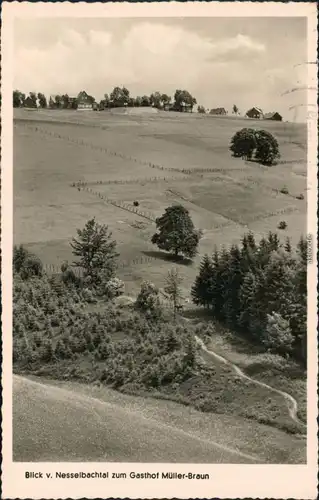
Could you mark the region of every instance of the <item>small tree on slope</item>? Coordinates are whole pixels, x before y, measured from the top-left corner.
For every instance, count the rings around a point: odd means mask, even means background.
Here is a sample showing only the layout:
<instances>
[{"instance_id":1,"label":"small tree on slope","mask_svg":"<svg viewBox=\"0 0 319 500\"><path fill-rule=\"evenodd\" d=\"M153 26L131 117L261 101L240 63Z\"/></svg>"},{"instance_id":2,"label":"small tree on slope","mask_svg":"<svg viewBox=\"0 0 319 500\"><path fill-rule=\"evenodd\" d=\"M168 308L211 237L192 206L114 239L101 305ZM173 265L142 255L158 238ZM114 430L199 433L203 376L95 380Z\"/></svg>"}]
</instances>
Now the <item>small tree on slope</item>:
<instances>
[{"instance_id":1,"label":"small tree on slope","mask_svg":"<svg viewBox=\"0 0 319 500\"><path fill-rule=\"evenodd\" d=\"M197 248L202 234L200 230L195 230L194 225L187 209L180 205L174 205L167 208L162 216L156 219L156 224L158 232L154 234L151 240L153 244L156 244L161 250L165 250L173 253L176 257L180 254L190 258L194 257L197 252Z\"/></svg>"},{"instance_id":2,"label":"small tree on slope","mask_svg":"<svg viewBox=\"0 0 319 500\"><path fill-rule=\"evenodd\" d=\"M176 314L177 310L180 305L182 297L180 286L183 280L179 273L177 269L173 269L169 271L165 281L166 283L164 289L165 293L168 295L169 299L173 305L174 314L174 318L176 318Z\"/></svg>"},{"instance_id":3,"label":"small tree on slope","mask_svg":"<svg viewBox=\"0 0 319 500\"><path fill-rule=\"evenodd\" d=\"M80 266L84 269L86 275L92 279L98 281L102 272L104 279L111 278L114 274L118 254L116 251L116 241L112 239L112 235L107 226L98 224L93 217L86 223L83 229L77 229L78 238L73 238L70 244L73 250L73 254L80 259L75 261L73 265Z\"/></svg>"}]
</instances>

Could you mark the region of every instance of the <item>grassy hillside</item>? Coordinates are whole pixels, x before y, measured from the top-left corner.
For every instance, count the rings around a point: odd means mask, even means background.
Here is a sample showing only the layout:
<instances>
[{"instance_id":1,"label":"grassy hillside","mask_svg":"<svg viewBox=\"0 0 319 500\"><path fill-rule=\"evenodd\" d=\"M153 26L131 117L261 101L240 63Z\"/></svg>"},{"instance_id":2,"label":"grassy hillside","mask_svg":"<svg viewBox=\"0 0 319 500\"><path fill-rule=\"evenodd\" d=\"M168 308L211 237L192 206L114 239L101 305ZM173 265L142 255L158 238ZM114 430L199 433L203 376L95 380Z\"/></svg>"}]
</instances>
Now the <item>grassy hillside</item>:
<instances>
[{"instance_id":1,"label":"grassy hillside","mask_svg":"<svg viewBox=\"0 0 319 500\"><path fill-rule=\"evenodd\" d=\"M306 128L301 124L249 121L249 126L268 129L278 138L282 157L280 165L270 168L232 157L228 148L231 137L238 129L247 125L248 120L162 112L154 115L124 115L105 112L39 111L15 110L14 135L14 242L25 244L47 264L56 264L71 258L68 240L76 227L82 227L87 219L92 216L109 225L118 244L123 266L121 273L129 291L135 294L142 280L148 278L159 286L163 285L162 276L166 274L167 264L158 252L147 256L153 259L144 259L145 253L154 250L149 240L155 228L151 220L130 211L134 200L139 200L139 211L152 218L159 216L170 203L179 202L185 205L195 223L204 233L200 246L200 254L204 253L213 247L236 242L247 229L253 230L257 240L270 230L275 230L282 219L289 223L285 233L294 243L306 229ZM185 292L194 278L199 256L192 266L185 268ZM288 187L288 195L280 192L283 187ZM71 186L80 181L84 187ZM305 200L296 199L302 193Z\"/></svg>"},{"instance_id":2,"label":"grassy hillside","mask_svg":"<svg viewBox=\"0 0 319 500\"><path fill-rule=\"evenodd\" d=\"M122 394L101 386L84 385L73 382L55 382L42 379L15 377L13 389L14 398L13 405L13 459L19 461L117 461L217 463L291 463L305 461L304 448L297 438L288 437L284 432L236 417L221 415L200 413L192 408L179 405L170 401L164 401Z\"/></svg>"}]
</instances>

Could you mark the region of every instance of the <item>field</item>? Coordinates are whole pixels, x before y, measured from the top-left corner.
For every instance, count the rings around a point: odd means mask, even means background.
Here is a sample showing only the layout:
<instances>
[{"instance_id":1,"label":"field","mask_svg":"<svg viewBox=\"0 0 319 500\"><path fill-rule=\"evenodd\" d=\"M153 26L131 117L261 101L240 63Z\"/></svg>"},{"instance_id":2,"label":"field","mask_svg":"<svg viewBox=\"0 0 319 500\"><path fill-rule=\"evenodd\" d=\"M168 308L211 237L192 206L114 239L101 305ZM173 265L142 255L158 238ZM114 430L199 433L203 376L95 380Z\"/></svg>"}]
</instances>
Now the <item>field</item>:
<instances>
[{"instance_id":1,"label":"field","mask_svg":"<svg viewBox=\"0 0 319 500\"><path fill-rule=\"evenodd\" d=\"M15 110L14 125L14 243L23 243L40 257L46 266L59 266L63 260L72 261L70 240L89 218L95 216L98 222L108 224L117 242L120 255L119 276L125 281L127 293L136 293L142 280L146 278L161 286L165 275L172 263L149 242L155 228L154 219L163 213L165 208L174 202L179 202L188 208L196 226L204 231L198 256L192 265L182 267L184 292L188 292L196 274L201 255L212 252L214 246L227 245L239 240L245 231L253 230L257 240L270 230L277 230L279 221L284 220L289 224L282 237L290 236L294 244L306 230L307 183L306 172L306 127L302 124L248 121L250 127L261 127L271 131L277 137L282 157L278 165L270 168L231 157L228 149L230 139L237 130L247 125L247 119L168 113L149 113L131 114L103 112L37 111ZM133 212L133 200L139 201L139 208ZM282 187L287 187L288 194L280 193ZM304 200L296 199L299 194L304 194Z\"/></svg>"}]
</instances>

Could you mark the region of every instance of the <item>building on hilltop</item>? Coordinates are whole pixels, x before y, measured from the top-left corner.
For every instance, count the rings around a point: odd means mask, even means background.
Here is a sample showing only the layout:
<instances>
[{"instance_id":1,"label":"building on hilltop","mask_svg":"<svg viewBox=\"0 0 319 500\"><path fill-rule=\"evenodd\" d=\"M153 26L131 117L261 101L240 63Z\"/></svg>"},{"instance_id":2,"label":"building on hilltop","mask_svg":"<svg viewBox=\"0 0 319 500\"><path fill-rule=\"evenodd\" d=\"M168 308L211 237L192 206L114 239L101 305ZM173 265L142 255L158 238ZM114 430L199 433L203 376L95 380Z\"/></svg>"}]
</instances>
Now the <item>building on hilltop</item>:
<instances>
[{"instance_id":1,"label":"building on hilltop","mask_svg":"<svg viewBox=\"0 0 319 500\"><path fill-rule=\"evenodd\" d=\"M263 117L263 112L260 108L256 107L254 107L247 111L246 116L246 117L254 119L262 119Z\"/></svg>"},{"instance_id":2,"label":"building on hilltop","mask_svg":"<svg viewBox=\"0 0 319 500\"><path fill-rule=\"evenodd\" d=\"M93 97L88 95L85 91L83 91L79 93L77 97L77 109L80 110L92 110L93 108L94 99Z\"/></svg>"},{"instance_id":3,"label":"building on hilltop","mask_svg":"<svg viewBox=\"0 0 319 500\"><path fill-rule=\"evenodd\" d=\"M278 112L269 112L264 115L264 119L267 120L282 121L283 118L282 117Z\"/></svg>"},{"instance_id":4,"label":"building on hilltop","mask_svg":"<svg viewBox=\"0 0 319 500\"><path fill-rule=\"evenodd\" d=\"M218 115L223 115L223 116L227 115L227 110L226 112L225 108L221 107L222 108L214 108L210 110L209 114Z\"/></svg>"}]
</instances>

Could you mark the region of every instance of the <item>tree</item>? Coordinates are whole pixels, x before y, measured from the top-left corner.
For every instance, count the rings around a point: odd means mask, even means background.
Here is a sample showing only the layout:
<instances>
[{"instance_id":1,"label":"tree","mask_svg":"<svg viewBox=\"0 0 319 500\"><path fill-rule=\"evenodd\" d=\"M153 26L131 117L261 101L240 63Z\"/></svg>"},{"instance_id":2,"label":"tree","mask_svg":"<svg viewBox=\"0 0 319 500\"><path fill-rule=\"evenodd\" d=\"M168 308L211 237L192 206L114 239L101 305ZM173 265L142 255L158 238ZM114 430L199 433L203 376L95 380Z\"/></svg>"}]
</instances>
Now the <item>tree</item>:
<instances>
[{"instance_id":1,"label":"tree","mask_svg":"<svg viewBox=\"0 0 319 500\"><path fill-rule=\"evenodd\" d=\"M35 92L30 92L29 95L30 98L32 103L32 107L37 108L37 96Z\"/></svg>"},{"instance_id":2,"label":"tree","mask_svg":"<svg viewBox=\"0 0 319 500\"><path fill-rule=\"evenodd\" d=\"M180 275L177 269L173 269L169 271L165 280L165 284L164 291L167 295L172 304L173 304L174 318L176 318L176 313L178 308L181 304L182 297L182 293L180 288L181 282L182 284L183 279Z\"/></svg>"},{"instance_id":3,"label":"tree","mask_svg":"<svg viewBox=\"0 0 319 500\"><path fill-rule=\"evenodd\" d=\"M18 90L14 90L13 93L13 107L15 107L15 108L24 106L24 102L26 97L24 93L23 93Z\"/></svg>"},{"instance_id":4,"label":"tree","mask_svg":"<svg viewBox=\"0 0 319 500\"><path fill-rule=\"evenodd\" d=\"M230 149L235 157L243 157L249 160L252 158L255 148L256 150L257 144L254 129L244 128L240 130L232 137L231 142Z\"/></svg>"},{"instance_id":5,"label":"tree","mask_svg":"<svg viewBox=\"0 0 319 500\"><path fill-rule=\"evenodd\" d=\"M56 106L55 102L52 97L53 96L50 96L49 101L49 107L50 109L54 109Z\"/></svg>"},{"instance_id":6,"label":"tree","mask_svg":"<svg viewBox=\"0 0 319 500\"><path fill-rule=\"evenodd\" d=\"M27 258L30 254L29 253L23 245L16 246L15 244L13 251L13 268L15 272L19 273L21 270Z\"/></svg>"},{"instance_id":7,"label":"tree","mask_svg":"<svg viewBox=\"0 0 319 500\"><path fill-rule=\"evenodd\" d=\"M237 105L234 104L232 109L232 113L236 115L239 113L239 109L238 109Z\"/></svg>"},{"instance_id":8,"label":"tree","mask_svg":"<svg viewBox=\"0 0 319 500\"><path fill-rule=\"evenodd\" d=\"M171 97L164 93L161 97L161 102L162 100L163 105L169 105L171 101Z\"/></svg>"},{"instance_id":9,"label":"tree","mask_svg":"<svg viewBox=\"0 0 319 500\"><path fill-rule=\"evenodd\" d=\"M206 112L205 107L201 105L199 105L198 108L198 113L203 114L207 113Z\"/></svg>"},{"instance_id":10,"label":"tree","mask_svg":"<svg viewBox=\"0 0 319 500\"><path fill-rule=\"evenodd\" d=\"M59 109L62 108L62 97L60 95L56 95L55 98L55 108Z\"/></svg>"},{"instance_id":11,"label":"tree","mask_svg":"<svg viewBox=\"0 0 319 500\"><path fill-rule=\"evenodd\" d=\"M142 97L138 96L134 99L134 106L139 107L142 105Z\"/></svg>"},{"instance_id":12,"label":"tree","mask_svg":"<svg viewBox=\"0 0 319 500\"><path fill-rule=\"evenodd\" d=\"M173 253L176 257L180 254L190 258L194 257L196 255L199 242L202 235L201 231L195 230L194 225L187 209L181 205L172 205L166 209L164 214L160 217L156 219L156 224L158 232L154 234L151 240L153 244L156 244L161 250L165 250Z\"/></svg>"},{"instance_id":13,"label":"tree","mask_svg":"<svg viewBox=\"0 0 319 500\"><path fill-rule=\"evenodd\" d=\"M141 100L141 104L139 105L147 107L150 106L150 98L148 96L144 95L145 96L142 96Z\"/></svg>"},{"instance_id":14,"label":"tree","mask_svg":"<svg viewBox=\"0 0 319 500\"><path fill-rule=\"evenodd\" d=\"M116 241L112 239L112 233L108 230L108 226L99 224L92 218L86 223L83 229L77 229L78 238L73 238L70 244L73 250L73 254L79 258L73 265L83 267L86 276L96 281L101 281L100 273L103 273L104 279L113 277L116 265L116 259L119 255L116 251Z\"/></svg>"},{"instance_id":15,"label":"tree","mask_svg":"<svg viewBox=\"0 0 319 500\"><path fill-rule=\"evenodd\" d=\"M120 88L121 87L114 87L114 88L110 95L110 100L113 106L116 107L120 107L124 106L128 104L130 98L128 89L124 87Z\"/></svg>"},{"instance_id":16,"label":"tree","mask_svg":"<svg viewBox=\"0 0 319 500\"><path fill-rule=\"evenodd\" d=\"M270 132L263 130L255 132L256 146L255 159L261 163L265 165L270 165L274 164L277 159L280 158L279 147L278 143L274 136Z\"/></svg>"},{"instance_id":17,"label":"tree","mask_svg":"<svg viewBox=\"0 0 319 500\"><path fill-rule=\"evenodd\" d=\"M211 260L208 255L205 255L202 260L200 266L199 274L196 278L191 290L192 301L197 305L201 305L205 307L209 307L212 303L212 299L213 271L213 264Z\"/></svg>"},{"instance_id":18,"label":"tree","mask_svg":"<svg viewBox=\"0 0 319 500\"><path fill-rule=\"evenodd\" d=\"M160 108L162 107L162 96L160 92L156 91L150 95L150 102L151 106L152 106L159 109Z\"/></svg>"},{"instance_id":19,"label":"tree","mask_svg":"<svg viewBox=\"0 0 319 500\"><path fill-rule=\"evenodd\" d=\"M39 106L42 108L47 108L47 100L44 94L40 93L38 93L37 98L38 96Z\"/></svg>"},{"instance_id":20,"label":"tree","mask_svg":"<svg viewBox=\"0 0 319 500\"><path fill-rule=\"evenodd\" d=\"M64 94L61 99L62 101L62 106L64 109L68 109L69 107L70 102L68 94Z\"/></svg>"},{"instance_id":21,"label":"tree","mask_svg":"<svg viewBox=\"0 0 319 500\"><path fill-rule=\"evenodd\" d=\"M195 98L186 90L182 90L178 89L175 91L174 100L174 106L176 110L181 111L182 111L185 105L189 106L193 110L193 106L197 103L196 98Z\"/></svg>"}]
</instances>

